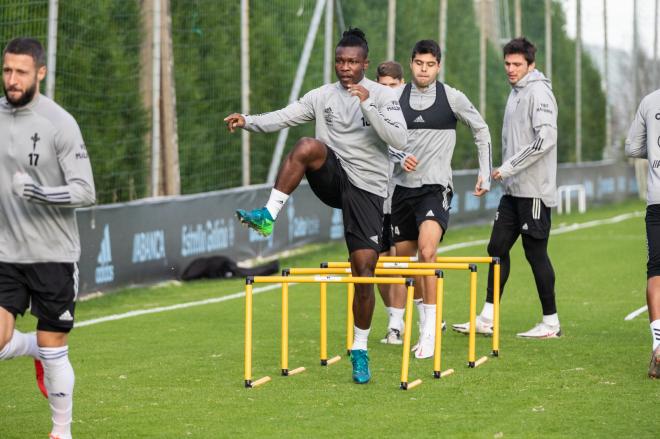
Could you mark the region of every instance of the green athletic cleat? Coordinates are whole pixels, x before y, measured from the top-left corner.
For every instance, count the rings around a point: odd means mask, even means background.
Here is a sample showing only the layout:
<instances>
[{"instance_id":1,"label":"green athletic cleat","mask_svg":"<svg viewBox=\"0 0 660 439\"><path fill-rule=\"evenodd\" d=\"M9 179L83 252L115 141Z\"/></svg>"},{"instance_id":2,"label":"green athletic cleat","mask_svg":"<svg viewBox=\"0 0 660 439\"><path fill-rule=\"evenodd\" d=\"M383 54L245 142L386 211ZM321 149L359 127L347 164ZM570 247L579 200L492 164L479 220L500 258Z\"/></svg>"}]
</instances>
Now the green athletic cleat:
<instances>
[{"instance_id":1,"label":"green athletic cleat","mask_svg":"<svg viewBox=\"0 0 660 439\"><path fill-rule=\"evenodd\" d=\"M241 223L253 229L263 236L266 237L270 235L273 230L274 220L266 208L263 207L258 209L254 209L250 211L246 211L241 209L236 210L236 216Z\"/></svg>"},{"instance_id":2,"label":"green athletic cleat","mask_svg":"<svg viewBox=\"0 0 660 439\"><path fill-rule=\"evenodd\" d=\"M353 366L353 370L352 377L354 382L358 384L365 384L369 382L371 375L369 368L369 360L367 350L351 350L351 361Z\"/></svg>"}]
</instances>

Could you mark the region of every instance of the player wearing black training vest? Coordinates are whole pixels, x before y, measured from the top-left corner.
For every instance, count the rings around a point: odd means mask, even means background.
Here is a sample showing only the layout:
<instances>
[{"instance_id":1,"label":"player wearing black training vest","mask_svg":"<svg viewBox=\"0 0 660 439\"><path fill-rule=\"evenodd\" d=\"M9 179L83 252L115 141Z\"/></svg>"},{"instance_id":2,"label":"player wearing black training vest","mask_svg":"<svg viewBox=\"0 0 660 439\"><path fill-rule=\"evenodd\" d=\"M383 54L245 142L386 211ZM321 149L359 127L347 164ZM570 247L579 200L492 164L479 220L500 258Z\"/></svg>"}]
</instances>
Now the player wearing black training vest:
<instances>
[{"instance_id":1,"label":"player wearing black training vest","mask_svg":"<svg viewBox=\"0 0 660 439\"><path fill-rule=\"evenodd\" d=\"M392 229L398 257L418 255L420 262L435 262L438 245L448 228L449 212L453 191L451 161L456 143L456 125L459 120L471 130L478 151L479 163L479 172L474 192L474 196L483 196L490 188L491 154L490 134L485 121L463 93L436 80L440 65L441 54L438 44L431 40L421 40L412 49L411 64L412 82L401 90L399 101L408 129L408 142L406 152L416 157L418 161L415 172L407 172L399 165L395 166L393 178L396 185L392 201ZM423 305L418 305L420 316L424 316L420 326L420 339L415 352L417 359L433 356L435 335L435 278L430 276L419 279L416 285L422 286Z\"/></svg>"}]
</instances>

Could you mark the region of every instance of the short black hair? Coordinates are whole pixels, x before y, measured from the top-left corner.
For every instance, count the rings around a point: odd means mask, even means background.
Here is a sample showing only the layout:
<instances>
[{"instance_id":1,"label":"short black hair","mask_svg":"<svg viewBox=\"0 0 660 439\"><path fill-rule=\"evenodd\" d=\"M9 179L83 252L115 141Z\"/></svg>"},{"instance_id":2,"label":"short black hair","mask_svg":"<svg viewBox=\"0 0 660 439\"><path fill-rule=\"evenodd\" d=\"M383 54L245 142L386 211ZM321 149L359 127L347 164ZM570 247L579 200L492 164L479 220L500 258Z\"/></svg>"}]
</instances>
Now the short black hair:
<instances>
[{"instance_id":1,"label":"short black hair","mask_svg":"<svg viewBox=\"0 0 660 439\"><path fill-rule=\"evenodd\" d=\"M378 65L377 70L377 78L388 76L394 79L401 80L403 79L403 70L402 65L395 61L385 61Z\"/></svg>"},{"instance_id":2,"label":"short black hair","mask_svg":"<svg viewBox=\"0 0 660 439\"><path fill-rule=\"evenodd\" d=\"M364 52L365 59L368 58L369 49L365 34L363 31L358 28L350 28L342 33L342 37L338 43L336 47L361 47Z\"/></svg>"},{"instance_id":3,"label":"short black hair","mask_svg":"<svg viewBox=\"0 0 660 439\"><path fill-rule=\"evenodd\" d=\"M505 45L503 49L503 53L504 57L511 54L522 54L529 65L535 62L536 46L524 37L519 37L510 41Z\"/></svg>"},{"instance_id":4,"label":"short black hair","mask_svg":"<svg viewBox=\"0 0 660 439\"><path fill-rule=\"evenodd\" d=\"M44 48L37 39L20 37L12 40L8 43L3 52L3 58L7 53L23 55L28 55L32 57L36 65L37 69L46 65L46 54Z\"/></svg>"},{"instance_id":5,"label":"short black hair","mask_svg":"<svg viewBox=\"0 0 660 439\"><path fill-rule=\"evenodd\" d=\"M415 55L420 54L430 54L434 56L439 63L441 59L441 50L437 42L433 40L419 40L412 49L411 60L415 58Z\"/></svg>"}]
</instances>

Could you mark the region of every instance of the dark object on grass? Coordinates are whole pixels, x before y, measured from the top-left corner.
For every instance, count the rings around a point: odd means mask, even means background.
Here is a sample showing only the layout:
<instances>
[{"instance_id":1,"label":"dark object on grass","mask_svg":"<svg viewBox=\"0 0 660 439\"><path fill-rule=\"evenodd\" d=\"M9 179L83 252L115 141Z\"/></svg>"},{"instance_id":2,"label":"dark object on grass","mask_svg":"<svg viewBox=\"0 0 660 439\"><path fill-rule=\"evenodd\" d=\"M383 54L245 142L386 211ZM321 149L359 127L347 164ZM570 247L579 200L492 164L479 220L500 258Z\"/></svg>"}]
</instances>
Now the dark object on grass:
<instances>
[{"instance_id":1,"label":"dark object on grass","mask_svg":"<svg viewBox=\"0 0 660 439\"><path fill-rule=\"evenodd\" d=\"M196 259L187 266L180 278L185 281L190 280L207 278L210 279L223 278L270 275L279 272L279 263L277 260L258 266L250 268L243 268L238 266L236 262L229 258L224 256L213 256L209 257L201 258Z\"/></svg>"}]
</instances>

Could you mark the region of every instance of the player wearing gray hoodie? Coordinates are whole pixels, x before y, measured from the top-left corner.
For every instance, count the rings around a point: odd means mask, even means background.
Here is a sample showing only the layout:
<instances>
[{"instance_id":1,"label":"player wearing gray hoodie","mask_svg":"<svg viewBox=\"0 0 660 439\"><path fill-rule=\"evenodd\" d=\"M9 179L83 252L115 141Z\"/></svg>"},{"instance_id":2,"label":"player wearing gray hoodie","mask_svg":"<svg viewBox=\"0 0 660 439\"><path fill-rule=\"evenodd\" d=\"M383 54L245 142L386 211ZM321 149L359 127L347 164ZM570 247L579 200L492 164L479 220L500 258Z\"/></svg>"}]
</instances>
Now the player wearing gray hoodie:
<instances>
[{"instance_id":1,"label":"player wearing gray hoodie","mask_svg":"<svg viewBox=\"0 0 660 439\"><path fill-rule=\"evenodd\" d=\"M557 128L557 106L549 80L535 68L535 46L522 36L511 41L503 48L505 69L512 89L506 105L502 133L503 164L492 172L493 179L503 182L505 194L501 199L497 210L488 248L489 256L500 257L501 267L500 289L503 293L510 269L510 250L520 235L526 257L532 269L543 312L543 321L530 330L516 335L527 338L557 338L561 333L555 298L555 274L547 252L548 241L551 224L551 207L556 206ZM481 333L492 334L493 302L493 289L488 287L486 302L476 322L476 330ZM468 332L469 324L452 325L458 332ZM493 271L491 266L488 285L492 285Z\"/></svg>"},{"instance_id":2,"label":"player wearing gray hoodie","mask_svg":"<svg viewBox=\"0 0 660 439\"><path fill-rule=\"evenodd\" d=\"M647 206L646 216L647 252L647 301L651 332L653 340L651 361L649 366L648 375L652 378L660 378L660 147L660 90L656 90L642 100L630 128L625 147L626 154L631 157L649 159Z\"/></svg>"}]
</instances>

